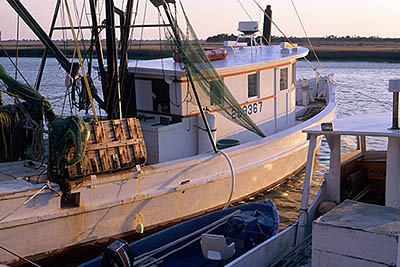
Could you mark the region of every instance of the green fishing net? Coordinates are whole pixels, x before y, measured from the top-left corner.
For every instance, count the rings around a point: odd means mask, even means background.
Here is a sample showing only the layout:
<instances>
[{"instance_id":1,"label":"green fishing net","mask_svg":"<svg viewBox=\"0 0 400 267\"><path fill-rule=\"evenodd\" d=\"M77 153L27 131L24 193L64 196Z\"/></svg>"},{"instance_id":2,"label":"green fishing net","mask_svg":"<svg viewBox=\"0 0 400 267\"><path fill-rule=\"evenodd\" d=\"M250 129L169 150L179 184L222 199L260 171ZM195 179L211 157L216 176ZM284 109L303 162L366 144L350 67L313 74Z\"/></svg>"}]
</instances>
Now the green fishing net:
<instances>
[{"instance_id":1,"label":"green fishing net","mask_svg":"<svg viewBox=\"0 0 400 267\"><path fill-rule=\"evenodd\" d=\"M213 111L215 111L222 115L227 119L253 132L262 137L265 137L264 133L259 129L255 123L240 106L239 104L227 87L206 55L204 50L191 25L187 16L182 7L183 12L187 27L187 31L186 35L176 24L175 26L176 32L178 36L174 35L174 41L177 47L179 55L180 55L184 63L185 70L192 78L196 89L200 88L202 90L197 90L200 96L201 107L211 106Z\"/></svg>"},{"instance_id":2,"label":"green fishing net","mask_svg":"<svg viewBox=\"0 0 400 267\"><path fill-rule=\"evenodd\" d=\"M2 152L0 154L0 162L6 162L14 160L13 153L12 148L13 150L12 141L13 131L17 122L17 115L16 111L12 105L8 105L6 106L0 106L0 147Z\"/></svg>"},{"instance_id":3,"label":"green fishing net","mask_svg":"<svg viewBox=\"0 0 400 267\"><path fill-rule=\"evenodd\" d=\"M75 164L81 161L84 155L86 143L89 137L89 131L82 118L75 116L70 116L66 118L57 117L48 125L49 131L49 142L50 148L49 159L51 171L51 175L55 177L63 175L62 171L66 165L67 166ZM74 156L70 159L70 152Z\"/></svg>"},{"instance_id":4,"label":"green fishing net","mask_svg":"<svg viewBox=\"0 0 400 267\"><path fill-rule=\"evenodd\" d=\"M11 150L12 138L15 133L14 126L17 122L18 117L30 118L32 117L38 119L39 121L43 120L43 115L45 115L48 122L49 136L49 164L50 168L54 167L57 169L50 172L56 176L63 174L61 169L66 166L75 164L83 159L85 147L89 132L85 123L79 116L72 116L65 118L60 117L55 114L49 101L45 98L35 89L14 79L9 75L0 63L0 78L6 86L8 92L26 101L19 105L18 111L13 105L0 107L0 145L6 148L6 156L0 157L0 161L12 159L9 152ZM73 153L73 157L69 158L69 153ZM24 106L29 107L29 109L24 108ZM21 112L21 116L16 115Z\"/></svg>"}]
</instances>

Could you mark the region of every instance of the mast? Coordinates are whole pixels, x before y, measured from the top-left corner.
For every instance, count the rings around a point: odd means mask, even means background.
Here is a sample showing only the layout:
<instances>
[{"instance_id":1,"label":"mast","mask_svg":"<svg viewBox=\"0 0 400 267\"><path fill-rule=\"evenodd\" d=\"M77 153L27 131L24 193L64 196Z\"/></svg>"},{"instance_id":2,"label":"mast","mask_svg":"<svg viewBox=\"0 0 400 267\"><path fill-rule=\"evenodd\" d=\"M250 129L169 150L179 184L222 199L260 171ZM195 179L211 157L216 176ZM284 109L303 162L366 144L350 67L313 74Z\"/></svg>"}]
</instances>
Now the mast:
<instances>
[{"instance_id":1,"label":"mast","mask_svg":"<svg viewBox=\"0 0 400 267\"><path fill-rule=\"evenodd\" d=\"M119 82L119 77L117 69L118 68L117 55L116 38L115 31L114 8L114 0L106 0L105 6L106 12L106 28L107 50L107 83L108 85L105 89L106 106L106 110L108 114L108 119L114 119L114 114L116 101L118 101L119 105L120 119L122 116L121 100ZM118 99L115 98L118 97Z\"/></svg>"},{"instance_id":2,"label":"mast","mask_svg":"<svg viewBox=\"0 0 400 267\"><path fill-rule=\"evenodd\" d=\"M131 100L132 96L131 92L126 91L134 91L134 81L131 81L131 85L126 89L126 85L128 69L128 47L130 31L130 26L132 22L133 4L135 0L128 0L126 7L125 17L124 19L124 23L121 27L121 41L120 62L120 66L119 70L120 82L121 93L124 97L124 108L123 115L128 117L136 115L136 100L130 105L129 101ZM129 97L125 97L126 94ZM132 110L131 106L134 107Z\"/></svg>"}]
</instances>

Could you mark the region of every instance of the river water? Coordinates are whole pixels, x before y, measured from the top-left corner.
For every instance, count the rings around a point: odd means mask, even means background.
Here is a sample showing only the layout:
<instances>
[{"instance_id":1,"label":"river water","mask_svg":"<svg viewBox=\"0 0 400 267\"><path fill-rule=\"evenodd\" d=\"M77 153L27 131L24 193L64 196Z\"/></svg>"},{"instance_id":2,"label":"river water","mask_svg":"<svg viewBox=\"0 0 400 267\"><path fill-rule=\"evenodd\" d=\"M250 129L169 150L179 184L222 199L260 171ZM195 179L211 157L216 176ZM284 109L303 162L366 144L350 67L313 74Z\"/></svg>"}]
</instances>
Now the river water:
<instances>
[{"instance_id":1,"label":"river water","mask_svg":"<svg viewBox=\"0 0 400 267\"><path fill-rule=\"evenodd\" d=\"M391 107L392 95L388 91L388 82L390 78L400 77L400 64L390 63L360 62L322 62L323 69L315 62L311 63L319 69L322 74L327 73L335 73L335 78L338 84L337 93L338 108L337 113L338 118L354 114L374 112L391 112ZM297 218L301 200L301 195L303 187L304 171L300 173L274 189L263 193L249 201L268 198L273 200L278 209L281 222L281 229L287 226ZM65 77L65 73L60 67L54 58L49 58L46 66L40 91L44 96L50 100L56 113L61 114L64 99L65 87L64 83ZM316 194L322 181L322 174L328 165L329 154L325 140L323 140L320 153L315 166L315 171L314 178L312 182L312 194ZM40 58L19 58L18 66L27 81L31 84L35 83L37 71L40 62ZM297 78L310 78L315 77L314 71L310 68L309 64L304 61L297 62ZM0 62L11 75L14 76L14 68L8 58L0 58ZM385 142L380 139L374 139L368 144L376 149L385 148ZM350 147L355 145L354 140L346 139L345 145ZM64 113L67 114L70 110L68 103ZM5 96L7 102L12 101Z\"/></svg>"},{"instance_id":2,"label":"river water","mask_svg":"<svg viewBox=\"0 0 400 267\"><path fill-rule=\"evenodd\" d=\"M400 64L392 63L358 62L330 62L321 62L322 67L316 62L311 63L323 73L334 73L336 82L338 83L337 92L337 118L345 117L350 115L376 112L391 112L392 108L392 93L388 93L388 84L390 78L400 78ZM304 177L304 170L290 179L273 190L272 190L259 197L273 199L273 200L279 212L281 223L280 228L283 229L296 220L298 216L301 200ZM323 180L323 172L329 167L329 150L325 139L322 139L321 148L315 167L314 177L312 183L311 197L313 198L317 192ZM313 77L314 72L307 63L303 61L298 63L297 68L297 78L306 78ZM379 138L367 138L367 148L377 150L386 149L386 140ZM350 150L356 146L355 140L349 137L345 137L343 151Z\"/></svg>"}]
</instances>

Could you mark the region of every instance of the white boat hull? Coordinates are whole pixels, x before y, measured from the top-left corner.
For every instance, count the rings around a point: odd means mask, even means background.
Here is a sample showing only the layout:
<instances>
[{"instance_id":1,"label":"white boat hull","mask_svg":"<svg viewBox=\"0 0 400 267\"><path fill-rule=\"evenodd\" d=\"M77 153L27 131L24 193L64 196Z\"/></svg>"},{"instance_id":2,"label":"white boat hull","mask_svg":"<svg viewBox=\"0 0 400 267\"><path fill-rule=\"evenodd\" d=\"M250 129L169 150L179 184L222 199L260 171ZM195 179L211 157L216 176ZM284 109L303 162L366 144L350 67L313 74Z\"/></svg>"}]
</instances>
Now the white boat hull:
<instances>
[{"instance_id":1,"label":"white boat hull","mask_svg":"<svg viewBox=\"0 0 400 267\"><path fill-rule=\"evenodd\" d=\"M79 194L79 207L67 208L61 207L61 197L49 190L45 190L24 206L24 202L40 190L39 185L21 189L17 192L7 194L7 188L0 188L0 214L4 215L0 220L0 244L21 256L25 257L34 255L38 257L65 248L95 241L101 241L109 237L133 231L140 225L148 229L185 219L225 205L231 192L231 172L225 157L211 153L206 153L190 158L143 167L142 172L124 171L118 173L94 176L73 188L72 193ZM325 121L329 121L334 118L336 107L335 101L331 101L323 111L311 119L274 135L224 150L229 155L235 169L236 177L232 200L241 199L273 186L300 170L306 164L308 145L306 135L302 130ZM0 258L2 262L9 263L19 259L6 251L0 250ZM58 185L54 184L54 189L59 190ZM16 180L19 184L26 181Z\"/></svg>"}]
</instances>

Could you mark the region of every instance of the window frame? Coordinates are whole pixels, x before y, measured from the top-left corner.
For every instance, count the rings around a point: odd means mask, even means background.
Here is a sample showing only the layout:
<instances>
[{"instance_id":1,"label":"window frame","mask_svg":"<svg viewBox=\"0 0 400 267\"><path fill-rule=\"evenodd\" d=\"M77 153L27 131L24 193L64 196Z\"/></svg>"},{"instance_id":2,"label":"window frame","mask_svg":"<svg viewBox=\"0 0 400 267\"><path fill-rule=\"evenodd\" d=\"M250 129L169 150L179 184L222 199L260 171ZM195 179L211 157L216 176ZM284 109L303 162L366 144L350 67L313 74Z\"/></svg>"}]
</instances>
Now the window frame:
<instances>
[{"instance_id":1,"label":"window frame","mask_svg":"<svg viewBox=\"0 0 400 267\"><path fill-rule=\"evenodd\" d=\"M247 98L250 99L259 98L260 96L260 71L255 71L257 72L254 72L247 74ZM249 76L254 76L252 75L256 75L256 82L255 87L256 85L255 91L255 95L250 95L250 89Z\"/></svg>"},{"instance_id":2,"label":"window frame","mask_svg":"<svg viewBox=\"0 0 400 267\"><path fill-rule=\"evenodd\" d=\"M296 61L291 64L292 70L292 86L293 84L295 88L296 85L297 77L297 70Z\"/></svg>"},{"instance_id":3,"label":"window frame","mask_svg":"<svg viewBox=\"0 0 400 267\"><path fill-rule=\"evenodd\" d=\"M284 91L289 89L289 67L287 66L285 67L279 68L279 91ZM282 80L283 82L282 75L282 71L283 71L286 70L286 88L282 89Z\"/></svg>"}]
</instances>

